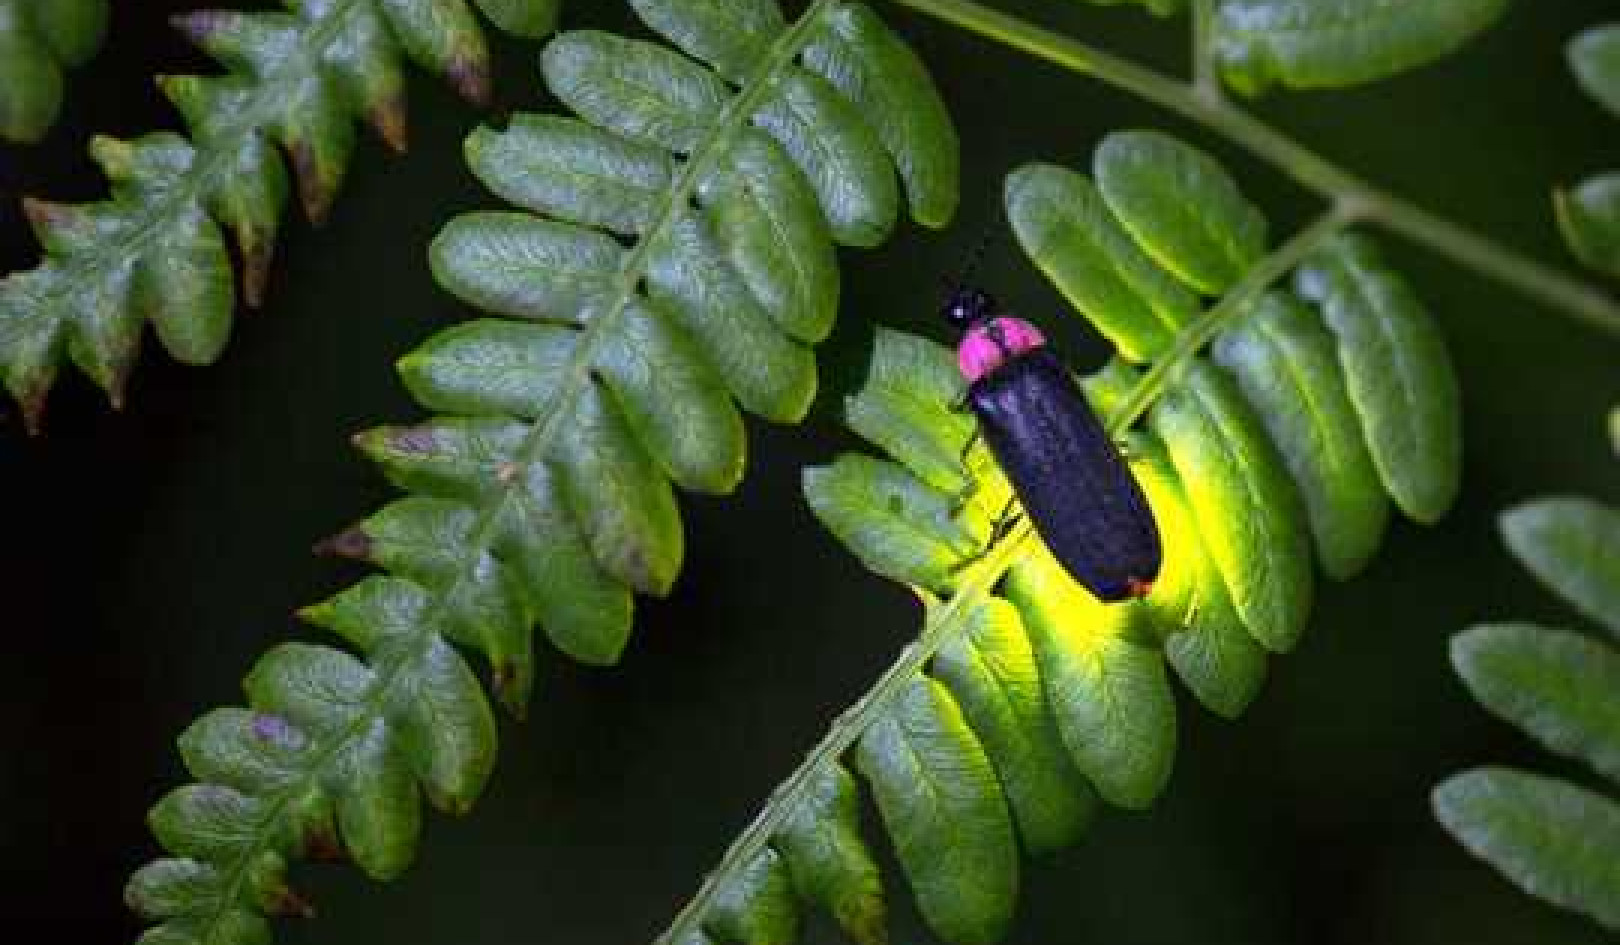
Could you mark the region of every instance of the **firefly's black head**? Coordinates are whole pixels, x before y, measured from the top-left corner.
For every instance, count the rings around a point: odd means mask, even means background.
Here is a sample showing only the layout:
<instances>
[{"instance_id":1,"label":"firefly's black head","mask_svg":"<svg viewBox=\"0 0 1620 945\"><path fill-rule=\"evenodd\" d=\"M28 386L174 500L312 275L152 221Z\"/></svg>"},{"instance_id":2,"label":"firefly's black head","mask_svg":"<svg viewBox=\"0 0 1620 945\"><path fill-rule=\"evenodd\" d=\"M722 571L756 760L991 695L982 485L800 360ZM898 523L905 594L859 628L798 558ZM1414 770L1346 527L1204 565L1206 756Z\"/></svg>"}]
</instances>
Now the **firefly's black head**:
<instances>
[{"instance_id":1,"label":"firefly's black head","mask_svg":"<svg viewBox=\"0 0 1620 945\"><path fill-rule=\"evenodd\" d=\"M947 323L958 330L964 331L973 326L995 318L999 311L999 305L993 297L982 289L966 286L958 286L952 292L941 309L941 313Z\"/></svg>"}]
</instances>

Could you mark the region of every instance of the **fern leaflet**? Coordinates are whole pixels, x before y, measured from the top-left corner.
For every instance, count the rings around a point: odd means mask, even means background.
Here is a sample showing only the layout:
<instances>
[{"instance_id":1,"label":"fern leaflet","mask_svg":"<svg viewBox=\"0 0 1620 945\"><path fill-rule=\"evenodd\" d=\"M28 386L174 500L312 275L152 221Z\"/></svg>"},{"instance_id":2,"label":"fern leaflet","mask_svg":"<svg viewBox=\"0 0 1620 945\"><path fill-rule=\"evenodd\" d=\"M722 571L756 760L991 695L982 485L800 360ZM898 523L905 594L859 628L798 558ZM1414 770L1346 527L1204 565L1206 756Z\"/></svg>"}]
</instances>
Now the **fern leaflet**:
<instances>
[{"instance_id":1,"label":"fern leaflet","mask_svg":"<svg viewBox=\"0 0 1620 945\"><path fill-rule=\"evenodd\" d=\"M1472 853L1491 864L1528 893L1590 916L1609 929L1620 930L1620 802L1568 781L1501 767L1482 767L1456 774L1435 788L1432 801L1440 822ZM1490 712L1521 728L1550 750L1584 762L1614 785L1620 783L1620 649L1581 633L1520 622L1472 626L1452 640L1451 663L1475 696ZM1510 550L1528 570L1573 607L1615 635L1620 635L1620 512L1582 497L1551 497L1534 500L1502 513L1500 526Z\"/></svg>"},{"instance_id":2,"label":"fern leaflet","mask_svg":"<svg viewBox=\"0 0 1620 945\"><path fill-rule=\"evenodd\" d=\"M1589 177L1572 188L1555 190L1553 199L1556 218L1566 244L1578 259L1590 267L1613 276L1620 276L1620 171L1608 171ZM1612 115L1620 118L1620 24L1609 24L1584 30L1570 41L1565 52L1569 65L1584 91Z\"/></svg>"},{"instance_id":3,"label":"fern leaflet","mask_svg":"<svg viewBox=\"0 0 1620 945\"><path fill-rule=\"evenodd\" d=\"M16 143L31 143L40 140L55 122L62 104L65 70L82 64L92 57L101 44L108 17L107 0L55 0L49 4L25 0L0 0L0 137Z\"/></svg>"},{"instance_id":4,"label":"fern leaflet","mask_svg":"<svg viewBox=\"0 0 1620 945\"><path fill-rule=\"evenodd\" d=\"M160 131L129 141L100 136L93 140L90 153L113 184L110 199L78 206L28 199L24 208L46 255L40 265L0 280L0 376L35 431L62 360L69 360L121 405L148 320L168 353L186 364L207 364L217 359L228 339L236 292L224 228L231 232L242 267L242 293L249 306L261 304L288 182L277 145L290 157L306 216L317 223L328 213L353 148L352 116L363 114L395 151L406 146L401 54L449 79L467 99L480 103L487 96L487 50L474 15L462 0L288 0L288 12L203 11L179 16L175 24L231 71L223 76L164 76L159 85L184 118L191 137ZM558 0L479 0L479 7L503 29L533 37L549 33L555 23Z\"/></svg>"},{"instance_id":5,"label":"fern leaflet","mask_svg":"<svg viewBox=\"0 0 1620 945\"><path fill-rule=\"evenodd\" d=\"M356 441L408 495L320 546L324 551L371 561L386 571L301 612L358 651L291 643L268 653L247 677L248 706L205 714L181 739L182 756L198 783L175 789L152 810L153 832L172 855L142 868L129 883L130 904L158 922L144 942L241 945L268 937L266 915L300 911L284 877L288 857L343 851L371 876L388 879L409 864L420 823L418 791L448 813L468 810L488 778L494 751L494 716L456 645L477 649L491 662L495 694L515 714L525 711L534 674L536 624L562 653L591 664L615 663L629 639L634 593L664 594L679 571L684 538L671 484L717 494L733 489L743 469L742 419L733 403L776 422L799 420L815 390L812 345L830 330L838 285L832 241L869 246L888 234L898 210L897 171L918 220L941 225L954 209L958 161L954 131L921 63L862 5L818 0L790 24L768 0L636 0L643 20L712 69L665 47L601 33L562 33L545 49L544 72L552 93L584 117L518 116L505 131L480 130L468 139L468 162L489 187L528 210L469 214L447 224L430 252L437 279L450 291L499 315L443 330L399 362L405 384L433 418L361 433Z\"/></svg>"},{"instance_id":6,"label":"fern leaflet","mask_svg":"<svg viewBox=\"0 0 1620 945\"><path fill-rule=\"evenodd\" d=\"M662 939L665 943L790 941L795 927L783 889L828 909L858 942L884 941L881 878L857 826L858 773L870 791L923 917L944 941L982 944L1000 938L1014 913L1020 846L1036 852L1072 844L1101 800L1130 809L1149 806L1169 776L1177 735L1167 664L1208 708L1230 718L1241 712L1262 685L1268 657L1297 643L1309 606L1312 542L1330 576L1351 577L1377 548L1391 502L1422 522L1442 515L1457 490L1461 444L1456 379L1433 323L1402 280L1335 211L1267 255L1263 220L1215 161L1172 138L1148 131L1111 134L1096 151L1095 180L1052 165L1025 166L1007 180L1007 210L1024 249L1122 355L1084 383L1089 396L1126 440L1165 537L1165 568L1144 601L1103 606L1075 584L1023 525L1001 543L984 545L1010 489L981 445L959 461L972 422L949 407L962 393L951 351L913 335L881 333L865 386L845 404L849 426L891 458L849 455L805 472L805 493L817 515L870 569L910 585L927 606L923 633L830 732L732 847ZM952 497L968 485L974 498L956 515ZM1268 288L1292 271L1292 290ZM1416 439L1430 456L1402 452ZM1147 429L1128 432L1145 412ZM1198 354L1213 339L1213 360Z\"/></svg>"}]
</instances>

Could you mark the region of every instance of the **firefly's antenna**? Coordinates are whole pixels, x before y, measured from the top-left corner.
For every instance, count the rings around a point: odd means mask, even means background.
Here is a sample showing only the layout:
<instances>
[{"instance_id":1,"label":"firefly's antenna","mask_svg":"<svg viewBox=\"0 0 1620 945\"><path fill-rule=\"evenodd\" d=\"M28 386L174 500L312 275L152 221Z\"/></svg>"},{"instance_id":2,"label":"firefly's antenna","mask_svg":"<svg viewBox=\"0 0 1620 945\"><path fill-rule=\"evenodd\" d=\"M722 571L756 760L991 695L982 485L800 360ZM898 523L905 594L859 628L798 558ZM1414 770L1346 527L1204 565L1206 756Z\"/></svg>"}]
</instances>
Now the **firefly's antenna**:
<instances>
[{"instance_id":1,"label":"firefly's antenna","mask_svg":"<svg viewBox=\"0 0 1620 945\"><path fill-rule=\"evenodd\" d=\"M968 282L983 260L988 249L994 240L997 223L995 212L996 199L992 197L987 208L988 212L984 214L985 222L979 234L965 256L962 265L954 278L941 277L941 282L948 297L967 287Z\"/></svg>"}]
</instances>

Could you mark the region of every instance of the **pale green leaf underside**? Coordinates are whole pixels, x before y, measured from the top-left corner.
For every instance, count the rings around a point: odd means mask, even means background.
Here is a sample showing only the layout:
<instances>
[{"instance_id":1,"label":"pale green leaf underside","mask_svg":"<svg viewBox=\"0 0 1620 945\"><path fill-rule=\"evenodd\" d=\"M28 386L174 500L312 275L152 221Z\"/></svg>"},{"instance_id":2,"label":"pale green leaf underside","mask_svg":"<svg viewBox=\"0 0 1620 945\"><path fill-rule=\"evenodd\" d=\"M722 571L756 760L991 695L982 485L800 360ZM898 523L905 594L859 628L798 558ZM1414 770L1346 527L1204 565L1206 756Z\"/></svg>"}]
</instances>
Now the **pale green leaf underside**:
<instances>
[{"instance_id":1,"label":"pale green leaf underside","mask_svg":"<svg viewBox=\"0 0 1620 945\"><path fill-rule=\"evenodd\" d=\"M1451 656L1454 667L1481 704L1495 714L1523 728L1549 749L1584 761L1620 785L1620 698L1620 651L1576 633L1524 624L1494 624L1473 627L1452 640Z\"/></svg>"},{"instance_id":2,"label":"pale green leaf underside","mask_svg":"<svg viewBox=\"0 0 1620 945\"><path fill-rule=\"evenodd\" d=\"M1577 497L1548 497L1529 501L1502 513L1499 524L1509 549L1532 574L1587 616L1620 637L1620 512L1593 500Z\"/></svg>"},{"instance_id":3,"label":"pale green leaf underside","mask_svg":"<svg viewBox=\"0 0 1620 945\"><path fill-rule=\"evenodd\" d=\"M526 116L470 135L465 152L475 175L520 209L466 214L445 225L428 253L440 285L490 314L441 331L399 361L400 377L429 417L364 432L355 442L406 494L319 547L387 571L300 613L353 647L287 646L263 658L249 680L249 708L207 716L186 750L187 767L200 783L180 788L154 810L153 829L172 856L144 869L130 884L131 903L157 922L145 945L262 945L270 916L296 907L282 874L292 858L344 851L372 877L395 877L414 857L423 797L451 813L469 809L487 780L495 751L493 714L462 649L483 655L495 694L512 712L524 712L543 651L533 643L536 628L561 652L589 664L614 664L629 643L635 594L666 594L680 571L685 539L674 487L719 494L735 489L745 464L744 410L783 423L801 419L816 390L813 344L828 335L838 306L834 241L870 246L894 225L903 181L916 215L942 224L956 201L956 142L931 83L911 53L869 12L836 0L817 0L792 23L768 0L641 0L635 5L649 25L708 66L663 45L600 33L563 33L542 55L550 90L580 117ZM790 940L798 928L796 894L818 900L866 942L881 940L881 889L842 792L817 809L833 829L789 831L720 890L699 938L760 944ZM435 63L466 65L472 20L460 0L386 0L399 43ZM204 22L221 57L253 70L266 43L300 50L299 25L286 13L248 18ZM195 152L177 139L113 156L144 167L186 166ZM504 24L550 25L514 0L483 0ZM60 248L78 244L100 218L64 220L47 234ZM342 167L332 140L311 141L310 167ZM351 16L363 16L374 0L331 0ZM934 108L934 122L895 115L909 104ZM975 803L988 824L1002 797L988 792ZM138 292L151 278L141 267L126 275ZM198 102L220 91L193 82Z\"/></svg>"},{"instance_id":4,"label":"pale green leaf underside","mask_svg":"<svg viewBox=\"0 0 1620 945\"><path fill-rule=\"evenodd\" d=\"M1620 931L1620 839L1620 803L1562 781L1504 768L1481 768L1455 776L1435 788L1433 802L1439 820L1474 854L1485 860L1526 892L1590 916L1609 928Z\"/></svg>"},{"instance_id":5,"label":"pale green leaf underside","mask_svg":"<svg viewBox=\"0 0 1620 945\"><path fill-rule=\"evenodd\" d=\"M0 138L16 143L31 143L40 139L54 123L60 110L66 70L85 63L101 44L108 17L107 0L0 0Z\"/></svg>"},{"instance_id":6,"label":"pale green leaf underside","mask_svg":"<svg viewBox=\"0 0 1620 945\"><path fill-rule=\"evenodd\" d=\"M1216 14L1213 41L1214 51L1226 81L1241 91L1254 94L1274 82L1295 89L1336 88L1378 80L1415 68L1450 53L1492 24L1508 5L1502 0L1222 0Z\"/></svg>"}]
</instances>

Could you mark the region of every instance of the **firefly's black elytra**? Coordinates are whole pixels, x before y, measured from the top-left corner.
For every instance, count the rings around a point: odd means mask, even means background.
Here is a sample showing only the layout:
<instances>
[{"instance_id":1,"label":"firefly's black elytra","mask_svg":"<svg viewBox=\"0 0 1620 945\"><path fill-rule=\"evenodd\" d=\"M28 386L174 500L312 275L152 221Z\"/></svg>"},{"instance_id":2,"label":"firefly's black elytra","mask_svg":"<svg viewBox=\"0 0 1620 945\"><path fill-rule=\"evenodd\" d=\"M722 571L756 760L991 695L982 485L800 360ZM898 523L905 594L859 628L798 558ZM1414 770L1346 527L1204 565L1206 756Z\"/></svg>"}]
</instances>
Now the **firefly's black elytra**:
<instances>
[{"instance_id":1,"label":"firefly's black elytra","mask_svg":"<svg viewBox=\"0 0 1620 945\"><path fill-rule=\"evenodd\" d=\"M1040 537L1067 571L1101 601L1113 602L1146 596L1163 562L1160 536L1149 505L1127 463L1088 404L1071 374L1048 348L1040 331L1021 319L998 314L995 300L980 289L958 288L943 309L948 322L965 333L958 347L958 366L969 383L966 402L978 419L980 430Z\"/></svg>"}]
</instances>

